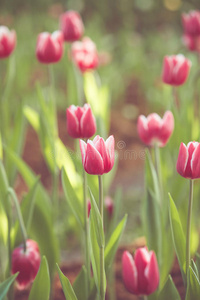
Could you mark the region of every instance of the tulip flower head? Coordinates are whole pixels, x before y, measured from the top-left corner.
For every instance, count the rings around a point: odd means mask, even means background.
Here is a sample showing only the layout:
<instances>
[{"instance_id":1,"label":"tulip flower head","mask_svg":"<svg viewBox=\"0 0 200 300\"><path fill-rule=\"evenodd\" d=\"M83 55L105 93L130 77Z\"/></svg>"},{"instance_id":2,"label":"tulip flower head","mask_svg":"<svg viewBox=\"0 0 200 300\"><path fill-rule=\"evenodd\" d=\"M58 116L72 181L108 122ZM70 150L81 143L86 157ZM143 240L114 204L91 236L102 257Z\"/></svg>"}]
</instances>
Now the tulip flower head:
<instances>
[{"instance_id":1,"label":"tulip flower head","mask_svg":"<svg viewBox=\"0 0 200 300\"><path fill-rule=\"evenodd\" d=\"M96 46L92 40L90 38L86 37L81 41L78 41L73 43L71 52L72 58L77 67L81 70L80 71L84 73L85 71L92 70L96 69L98 65L99 60L97 51Z\"/></svg>"},{"instance_id":2,"label":"tulip flower head","mask_svg":"<svg viewBox=\"0 0 200 300\"><path fill-rule=\"evenodd\" d=\"M200 11L191 11L187 14L182 14L182 21L184 32L183 38L183 42L187 48L191 51L195 51L200 52Z\"/></svg>"},{"instance_id":3,"label":"tulip flower head","mask_svg":"<svg viewBox=\"0 0 200 300\"><path fill-rule=\"evenodd\" d=\"M179 149L179 153L176 167L177 171L182 177L190 179L196 179L200 178L200 143L196 142L188 142L187 146L183 143L182 142Z\"/></svg>"},{"instance_id":4,"label":"tulip flower head","mask_svg":"<svg viewBox=\"0 0 200 300\"><path fill-rule=\"evenodd\" d=\"M123 252L122 262L122 270L123 280L126 287L129 292L136 295L149 295L156 291L158 287L159 283L159 272L157 260L154 251L149 252L145 246L144 248L140 248L135 251L134 260L131 254L127 251Z\"/></svg>"},{"instance_id":5,"label":"tulip flower head","mask_svg":"<svg viewBox=\"0 0 200 300\"><path fill-rule=\"evenodd\" d=\"M7 57L12 53L15 48L17 39L16 38L16 32L13 30L10 31L6 26L0 26L0 59L3 59Z\"/></svg>"},{"instance_id":6,"label":"tulip flower head","mask_svg":"<svg viewBox=\"0 0 200 300\"><path fill-rule=\"evenodd\" d=\"M38 36L36 48L36 56L39 62L45 64L55 63L59 61L62 57L63 53L63 36L62 32L58 31L56 31L51 34L47 32L40 33Z\"/></svg>"},{"instance_id":7,"label":"tulip flower head","mask_svg":"<svg viewBox=\"0 0 200 300\"><path fill-rule=\"evenodd\" d=\"M94 139L93 141L89 140L88 140L86 144L83 140L80 140L80 146L83 166L85 170L88 174L97 175L104 175L102 174L107 173L113 168L114 162L115 153L114 152L114 137L110 136L106 141L101 137L97 135Z\"/></svg>"},{"instance_id":8,"label":"tulip flower head","mask_svg":"<svg viewBox=\"0 0 200 300\"><path fill-rule=\"evenodd\" d=\"M89 138L93 136L95 134L96 130L96 121L89 104L86 104L82 107L72 105L66 110L67 124L67 130L70 136L74 138Z\"/></svg>"},{"instance_id":9,"label":"tulip flower head","mask_svg":"<svg viewBox=\"0 0 200 300\"><path fill-rule=\"evenodd\" d=\"M168 141L172 134L174 127L174 119L173 115L170 111L166 111L162 119L158 114L154 113L150 114L147 118L143 115L140 115L138 119L137 126L138 133L140 138L145 144L149 146L153 146L156 144L160 147L164 147Z\"/></svg>"},{"instance_id":10,"label":"tulip flower head","mask_svg":"<svg viewBox=\"0 0 200 300\"><path fill-rule=\"evenodd\" d=\"M71 11L67 11L61 15L60 20L60 25L61 31L62 31L64 36L64 40L67 42L73 42L78 40L82 37L84 30L84 26L81 17L78 12L70 10Z\"/></svg>"},{"instance_id":11,"label":"tulip flower head","mask_svg":"<svg viewBox=\"0 0 200 300\"><path fill-rule=\"evenodd\" d=\"M186 59L183 54L177 54L179 55L165 56L164 58L162 75L162 79L164 83L174 86L179 86L183 84L184 84L188 77L191 65L191 64L190 60Z\"/></svg>"},{"instance_id":12,"label":"tulip flower head","mask_svg":"<svg viewBox=\"0 0 200 300\"><path fill-rule=\"evenodd\" d=\"M12 257L12 275L19 271L19 274L16 279L17 284L19 289L25 289L35 278L39 269L41 259L39 250L38 245L35 241L29 239L29 240L26 241L26 252L24 252L24 246L23 244L13 250Z\"/></svg>"}]
</instances>

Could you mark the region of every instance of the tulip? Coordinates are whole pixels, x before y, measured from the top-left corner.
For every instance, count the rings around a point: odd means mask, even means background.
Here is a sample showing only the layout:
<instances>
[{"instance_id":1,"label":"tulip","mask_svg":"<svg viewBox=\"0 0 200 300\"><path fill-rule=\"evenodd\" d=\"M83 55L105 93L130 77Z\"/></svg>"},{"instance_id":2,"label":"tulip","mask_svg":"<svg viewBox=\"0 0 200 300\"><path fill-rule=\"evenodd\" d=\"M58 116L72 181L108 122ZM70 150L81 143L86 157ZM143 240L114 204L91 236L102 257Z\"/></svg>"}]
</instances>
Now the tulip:
<instances>
[{"instance_id":1,"label":"tulip","mask_svg":"<svg viewBox=\"0 0 200 300\"><path fill-rule=\"evenodd\" d=\"M19 289L23 289L27 287L35 278L39 269L41 259L39 250L38 245L35 241L29 239L29 240L26 241L26 250L24 253L24 246L23 244L13 250L12 257L12 275L19 271L19 274L16 279L18 286Z\"/></svg>"},{"instance_id":2,"label":"tulip","mask_svg":"<svg viewBox=\"0 0 200 300\"><path fill-rule=\"evenodd\" d=\"M81 70L80 71L84 73L84 72L89 70L93 70L97 68L99 59L98 58L98 54L96 49L96 45L94 43L90 38L86 37L81 41L83 42L78 41L73 43L71 52L72 58L77 67Z\"/></svg>"},{"instance_id":3,"label":"tulip","mask_svg":"<svg viewBox=\"0 0 200 300\"><path fill-rule=\"evenodd\" d=\"M80 140L80 146L83 166L85 170L88 174L97 175L104 175L102 174L107 173L113 168L114 162L115 153L114 152L114 137L110 136L106 141L101 137L97 135L94 139L93 141L89 140L88 140L86 144L83 140Z\"/></svg>"},{"instance_id":4,"label":"tulip","mask_svg":"<svg viewBox=\"0 0 200 300\"><path fill-rule=\"evenodd\" d=\"M6 26L0 26L0 59L8 57L12 53L15 48L16 44L16 32L13 30L10 31Z\"/></svg>"},{"instance_id":5,"label":"tulip","mask_svg":"<svg viewBox=\"0 0 200 300\"><path fill-rule=\"evenodd\" d=\"M87 202L87 207L88 217L89 219L91 207L91 203L89 199Z\"/></svg>"},{"instance_id":6,"label":"tulip","mask_svg":"<svg viewBox=\"0 0 200 300\"><path fill-rule=\"evenodd\" d=\"M149 115L147 118L143 115L140 115L138 119L137 126L138 133L141 140L147 145L152 146L157 145L160 147L164 147L172 134L174 127L174 119L173 115L170 111L166 111L162 119L158 114L154 113Z\"/></svg>"},{"instance_id":7,"label":"tulip","mask_svg":"<svg viewBox=\"0 0 200 300\"><path fill-rule=\"evenodd\" d=\"M61 31L62 31L64 36L64 40L67 42L73 42L79 40L83 34L84 30L84 26L81 17L78 12L70 10L71 11L67 11L61 15L60 20L60 25Z\"/></svg>"},{"instance_id":8,"label":"tulip","mask_svg":"<svg viewBox=\"0 0 200 300\"><path fill-rule=\"evenodd\" d=\"M200 143L196 142L189 142L186 147L186 145L182 142L179 149L179 153L176 167L177 171L182 177L191 179L195 179L200 178Z\"/></svg>"},{"instance_id":9,"label":"tulip","mask_svg":"<svg viewBox=\"0 0 200 300\"><path fill-rule=\"evenodd\" d=\"M194 37L186 34L183 37L183 41L184 45L189 49L187 50L194 51L200 52L200 34L198 37Z\"/></svg>"},{"instance_id":10,"label":"tulip","mask_svg":"<svg viewBox=\"0 0 200 300\"><path fill-rule=\"evenodd\" d=\"M200 11L191 11L187 14L182 14L182 22L184 30L185 33L191 36L195 37L200 35Z\"/></svg>"},{"instance_id":11,"label":"tulip","mask_svg":"<svg viewBox=\"0 0 200 300\"><path fill-rule=\"evenodd\" d=\"M122 263L123 281L128 291L133 294L138 295L149 295L156 291L158 287L159 283L159 272L157 260L154 251L149 252L146 247L140 248L135 251L134 260L132 256L128 251L123 252Z\"/></svg>"},{"instance_id":12,"label":"tulip","mask_svg":"<svg viewBox=\"0 0 200 300\"><path fill-rule=\"evenodd\" d=\"M162 79L164 83L174 86L178 86L184 84L187 79L190 70L191 64L190 60L186 59L183 54L177 54L179 55L165 56L164 58L162 75Z\"/></svg>"},{"instance_id":13,"label":"tulip","mask_svg":"<svg viewBox=\"0 0 200 300\"><path fill-rule=\"evenodd\" d=\"M106 198L105 196L104 204L106 209L108 213L108 216L111 218L113 214L114 205L113 201L111 197L107 196Z\"/></svg>"},{"instance_id":14,"label":"tulip","mask_svg":"<svg viewBox=\"0 0 200 300\"><path fill-rule=\"evenodd\" d=\"M63 53L63 36L62 32L58 31L56 31L51 34L47 32L40 33L38 36L36 48L36 55L39 62L46 64L54 63L58 62L61 58Z\"/></svg>"},{"instance_id":15,"label":"tulip","mask_svg":"<svg viewBox=\"0 0 200 300\"><path fill-rule=\"evenodd\" d=\"M74 138L89 138L93 136L95 134L96 130L96 121L89 104L86 104L82 107L72 105L66 110L67 124L67 130L70 136Z\"/></svg>"}]
</instances>

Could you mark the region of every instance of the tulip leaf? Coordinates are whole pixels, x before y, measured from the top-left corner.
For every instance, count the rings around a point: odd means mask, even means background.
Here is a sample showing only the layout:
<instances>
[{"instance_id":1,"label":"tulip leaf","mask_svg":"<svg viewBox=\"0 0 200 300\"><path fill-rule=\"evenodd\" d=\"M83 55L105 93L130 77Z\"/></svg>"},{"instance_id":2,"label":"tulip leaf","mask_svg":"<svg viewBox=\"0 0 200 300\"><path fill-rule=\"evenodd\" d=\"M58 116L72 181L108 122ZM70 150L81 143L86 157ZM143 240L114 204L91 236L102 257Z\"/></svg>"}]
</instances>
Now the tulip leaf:
<instances>
[{"instance_id":1,"label":"tulip leaf","mask_svg":"<svg viewBox=\"0 0 200 300\"><path fill-rule=\"evenodd\" d=\"M0 133L0 160L3 160L3 147L2 142L1 131Z\"/></svg>"},{"instance_id":2,"label":"tulip leaf","mask_svg":"<svg viewBox=\"0 0 200 300\"><path fill-rule=\"evenodd\" d=\"M100 246L98 247L104 247L105 243L104 233L103 226L103 221L101 216L97 205L92 193L90 189L88 190L90 191L91 207L90 216L94 225L95 232L98 245Z\"/></svg>"},{"instance_id":3,"label":"tulip leaf","mask_svg":"<svg viewBox=\"0 0 200 300\"><path fill-rule=\"evenodd\" d=\"M200 257L199 253L196 253L195 258L195 262L198 272L199 276L200 274Z\"/></svg>"},{"instance_id":4,"label":"tulip leaf","mask_svg":"<svg viewBox=\"0 0 200 300\"><path fill-rule=\"evenodd\" d=\"M181 300L180 296L172 279L170 275L169 275L167 280L163 288L160 292L157 299L160 300L167 300L171 299L176 300Z\"/></svg>"},{"instance_id":5,"label":"tulip leaf","mask_svg":"<svg viewBox=\"0 0 200 300\"><path fill-rule=\"evenodd\" d=\"M58 265L57 266L58 272L60 280L62 287L65 297L66 300L78 300L76 296L73 288L71 284L70 283L69 279L63 274Z\"/></svg>"},{"instance_id":6,"label":"tulip leaf","mask_svg":"<svg viewBox=\"0 0 200 300\"><path fill-rule=\"evenodd\" d=\"M87 294L86 288L87 276L87 270L84 265L81 270L74 283L73 284L73 288L75 293L78 300L86 300L88 299Z\"/></svg>"},{"instance_id":7,"label":"tulip leaf","mask_svg":"<svg viewBox=\"0 0 200 300\"><path fill-rule=\"evenodd\" d=\"M186 242L183 230L178 211L174 202L170 194L169 195L169 206L170 222L172 233L172 235L174 246L179 263L182 273L182 275L185 281L186 266L186 256L185 252L186 246Z\"/></svg>"},{"instance_id":8,"label":"tulip leaf","mask_svg":"<svg viewBox=\"0 0 200 300\"><path fill-rule=\"evenodd\" d=\"M192 268L193 267L189 266L187 277L187 283L186 300L188 300L199 299L200 293L200 282L195 272Z\"/></svg>"},{"instance_id":9,"label":"tulip leaf","mask_svg":"<svg viewBox=\"0 0 200 300\"><path fill-rule=\"evenodd\" d=\"M11 286L18 275L20 273L17 273L13 275L4 281L5 282L0 283L0 300L4 300Z\"/></svg>"},{"instance_id":10,"label":"tulip leaf","mask_svg":"<svg viewBox=\"0 0 200 300\"><path fill-rule=\"evenodd\" d=\"M36 132L38 132L40 128L40 124L39 115L35 110L30 107L26 105L24 107L24 114L29 122Z\"/></svg>"},{"instance_id":11,"label":"tulip leaf","mask_svg":"<svg viewBox=\"0 0 200 300\"><path fill-rule=\"evenodd\" d=\"M124 216L124 217L119 223L113 232L106 246L105 251L105 262L106 274L109 269L109 268L113 261L118 245L121 237L123 233L124 229L126 225L127 219L127 215Z\"/></svg>"},{"instance_id":12,"label":"tulip leaf","mask_svg":"<svg viewBox=\"0 0 200 300\"><path fill-rule=\"evenodd\" d=\"M50 280L48 264L45 256L43 256L41 263L40 268L33 283L28 300L42 299L43 300L49 300L50 296Z\"/></svg>"},{"instance_id":13,"label":"tulip leaf","mask_svg":"<svg viewBox=\"0 0 200 300\"><path fill-rule=\"evenodd\" d=\"M83 202L82 204L78 197L70 182L67 174L66 173L65 169L63 168L61 173L62 183L63 188L66 199L75 217L81 228L83 228L84 224L83 215Z\"/></svg>"},{"instance_id":14,"label":"tulip leaf","mask_svg":"<svg viewBox=\"0 0 200 300\"><path fill-rule=\"evenodd\" d=\"M55 268L56 261L58 261L58 245L57 238L53 229L52 224L52 208L50 200L48 195L41 183L39 183L36 192L35 199L35 206L33 214L32 221L30 228L30 235L38 242L42 255L45 255L48 261L49 268L50 270L50 274L52 274ZM19 171L29 188L33 186L37 179L36 175L35 175L22 159L17 156L12 150L5 147L6 155L9 155L9 157L17 167Z\"/></svg>"}]
</instances>

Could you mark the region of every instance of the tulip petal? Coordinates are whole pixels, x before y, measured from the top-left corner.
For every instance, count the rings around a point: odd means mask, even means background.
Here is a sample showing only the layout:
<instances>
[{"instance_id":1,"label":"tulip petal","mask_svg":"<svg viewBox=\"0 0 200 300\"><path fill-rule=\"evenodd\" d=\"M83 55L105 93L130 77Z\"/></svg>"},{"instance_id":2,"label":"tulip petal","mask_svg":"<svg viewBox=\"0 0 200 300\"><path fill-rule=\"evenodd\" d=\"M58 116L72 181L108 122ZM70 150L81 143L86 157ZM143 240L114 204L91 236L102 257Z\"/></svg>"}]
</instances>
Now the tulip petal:
<instances>
[{"instance_id":1,"label":"tulip petal","mask_svg":"<svg viewBox=\"0 0 200 300\"><path fill-rule=\"evenodd\" d=\"M104 172L104 165L103 160L100 154L95 147L92 141L89 140L87 144L87 149L86 154L84 167L86 172L89 174L96 175L102 175Z\"/></svg>"},{"instance_id":2,"label":"tulip petal","mask_svg":"<svg viewBox=\"0 0 200 300\"><path fill-rule=\"evenodd\" d=\"M189 155L188 152L186 145L183 143L181 143L179 150L179 154L178 156L176 168L178 173L182 176L185 177L185 172L188 160Z\"/></svg>"},{"instance_id":3,"label":"tulip petal","mask_svg":"<svg viewBox=\"0 0 200 300\"><path fill-rule=\"evenodd\" d=\"M122 261L122 270L123 280L126 287L129 292L136 295L138 294L137 283L137 275L138 277L137 271L133 258L129 252L127 251L126 250L123 254Z\"/></svg>"},{"instance_id":4,"label":"tulip petal","mask_svg":"<svg viewBox=\"0 0 200 300\"><path fill-rule=\"evenodd\" d=\"M145 270L149 262L150 257L148 251L146 247L144 247L136 250L134 257L134 259L138 274L138 290L140 294L146 294L147 290L147 283L148 285L147 279L144 273Z\"/></svg>"},{"instance_id":5,"label":"tulip petal","mask_svg":"<svg viewBox=\"0 0 200 300\"><path fill-rule=\"evenodd\" d=\"M82 140L79 140L80 149L81 151L82 161L83 167L85 165L85 161L87 148L87 144Z\"/></svg>"},{"instance_id":6,"label":"tulip petal","mask_svg":"<svg viewBox=\"0 0 200 300\"><path fill-rule=\"evenodd\" d=\"M194 151L192 156L191 165L192 175L192 179L195 179L200 178L200 144L198 144L198 145Z\"/></svg>"},{"instance_id":7,"label":"tulip petal","mask_svg":"<svg viewBox=\"0 0 200 300\"><path fill-rule=\"evenodd\" d=\"M150 141L148 129L147 122L147 118L145 116L141 115L140 115L138 119L137 126L137 128L138 134L140 138L146 145L150 145Z\"/></svg>"},{"instance_id":8,"label":"tulip petal","mask_svg":"<svg viewBox=\"0 0 200 300\"><path fill-rule=\"evenodd\" d=\"M146 268L145 271L145 275L147 279L148 283L147 288L147 295L152 294L157 288L159 284L159 270L157 260L154 252L152 251L150 251L150 259L149 263Z\"/></svg>"},{"instance_id":9,"label":"tulip petal","mask_svg":"<svg viewBox=\"0 0 200 300\"><path fill-rule=\"evenodd\" d=\"M70 107L66 110L67 124L67 130L69 135L74 138L80 138L81 136L80 130L79 127L79 123L77 118L75 114L75 111Z\"/></svg>"},{"instance_id":10,"label":"tulip petal","mask_svg":"<svg viewBox=\"0 0 200 300\"><path fill-rule=\"evenodd\" d=\"M166 111L163 117L163 120L162 125L160 129L159 136L159 140L161 144L160 146L162 147L165 146L165 145L169 139L174 129L174 119L173 115L171 111Z\"/></svg>"},{"instance_id":11,"label":"tulip petal","mask_svg":"<svg viewBox=\"0 0 200 300\"><path fill-rule=\"evenodd\" d=\"M115 145L115 141L113 135L111 135L105 142L107 152L109 156L110 163L109 170L107 171L106 167L105 170L105 172L108 172L112 169L114 164L115 158L115 153L114 149Z\"/></svg>"},{"instance_id":12,"label":"tulip petal","mask_svg":"<svg viewBox=\"0 0 200 300\"><path fill-rule=\"evenodd\" d=\"M96 122L94 117L92 113L92 111L89 105L87 106L82 116L80 124L81 131L82 137L86 138L90 138L91 137L95 134L96 130Z\"/></svg>"}]
</instances>

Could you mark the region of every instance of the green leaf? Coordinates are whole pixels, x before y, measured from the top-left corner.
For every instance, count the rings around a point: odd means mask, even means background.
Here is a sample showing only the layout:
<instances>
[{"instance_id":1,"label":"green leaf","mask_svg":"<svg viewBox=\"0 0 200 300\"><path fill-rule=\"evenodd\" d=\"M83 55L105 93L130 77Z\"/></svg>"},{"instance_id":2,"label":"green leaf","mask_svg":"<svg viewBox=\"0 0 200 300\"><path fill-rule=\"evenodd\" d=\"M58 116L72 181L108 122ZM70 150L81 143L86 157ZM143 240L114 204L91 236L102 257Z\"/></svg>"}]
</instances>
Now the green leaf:
<instances>
[{"instance_id":1,"label":"green leaf","mask_svg":"<svg viewBox=\"0 0 200 300\"><path fill-rule=\"evenodd\" d=\"M0 160L3 160L3 150L2 141L1 132L0 134Z\"/></svg>"},{"instance_id":2,"label":"green leaf","mask_svg":"<svg viewBox=\"0 0 200 300\"><path fill-rule=\"evenodd\" d=\"M41 253L47 257L50 273L51 275L55 269L55 265L58 260L58 242L52 224L52 206L48 195L41 183L39 183L37 189L35 197L36 198L34 211L31 225L30 230L30 234L39 244ZM33 186L37 179L36 175L33 173L23 160L16 155L13 151L5 147L6 155L9 155L10 158L17 167L19 171L29 188Z\"/></svg>"},{"instance_id":3,"label":"green leaf","mask_svg":"<svg viewBox=\"0 0 200 300\"><path fill-rule=\"evenodd\" d=\"M199 299L200 293L200 283L198 278L191 266L189 266L187 277L187 283L186 300L188 300Z\"/></svg>"},{"instance_id":4,"label":"green leaf","mask_svg":"<svg viewBox=\"0 0 200 300\"><path fill-rule=\"evenodd\" d=\"M0 159L0 200L7 214L9 212L10 208L9 202L7 200L7 190L9 185L7 177L4 166L3 167L3 163Z\"/></svg>"},{"instance_id":5,"label":"green leaf","mask_svg":"<svg viewBox=\"0 0 200 300\"><path fill-rule=\"evenodd\" d=\"M17 273L13 275L6 280L4 282L0 283L0 300L4 300L4 299L8 292L11 286L18 275L20 273Z\"/></svg>"},{"instance_id":6,"label":"green leaf","mask_svg":"<svg viewBox=\"0 0 200 300\"><path fill-rule=\"evenodd\" d=\"M197 269L198 269L198 274L200 274L200 257L199 253L196 253L195 258L197 259L195 261Z\"/></svg>"},{"instance_id":7,"label":"green leaf","mask_svg":"<svg viewBox=\"0 0 200 300\"><path fill-rule=\"evenodd\" d=\"M35 110L30 107L26 105L24 107L24 114L29 122L36 132L38 132L40 128L40 124L39 115Z\"/></svg>"},{"instance_id":8,"label":"green leaf","mask_svg":"<svg viewBox=\"0 0 200 300\"><path fill-rule=\"evenodd\" d=\"M37 300L35 299L49 300L50 296L50 280L48 264L45 256L43 256L39 271L38 272L36 277L33 283L30 294L28 300Z\"/></svg>"},{"instance_id":9,"label":"green leaf","mask_svg":"<svg viewBox=\"0 0 200 300\"><path fill-rule=\"evenodd\" d=\"M62 180L62 184L65 196L68 203L75 217L81 228L83 228L84 224L83 215L83 203L81 203L81 202L72 186L66 173L65 169L62 169L61 176Z\"/></svg>"},{"instance_id":10,"label":"green leaf","mask_svg":"<svg viewBox=\"0 0 200 300\"><path fill-rule=\"evenodd\" d=\"M87 293L86 289L87 277L87 271L85 267L86 266L83 266L73 285L73 288L75 293L78 300L87 300Z\"/></svg>"},{"instance_id":11,"label":"green leaf","mask_svg":"<svg viewBox=\"0 0 200 300\"><path fill-rule=\"evenodd\" d=\"M186 253L185 255L186 243L185 237L184 235L182 225L180 219L179 214L176 207L174 202L170 194L169 195L169 205L170 223L172 232L172 236L175 249L176 253L179 263L182 272L183 278L185 273L186 275Z\"/></svg>"},{"instance_id":12,"label":"green leaf","mask_svg":"<svg viewBox=\"0 0 200 300\"><path fill-rule=\"evenodd\" d=\"M90 191L91 207L90 216L92 221L94 225L95 232L98 245L100 246L98 247L104 247L105 243L104 233L103 226L103 221L101 216L97 205L92 193L90 189L88 190Z\"/></svg>"},{"instance_id":13,"label":"green leaf","mask_svg":"<svg viewBox=\"0 0 200 300\"><path fill-rule=\"evenodd\" d=\"M197 266L192 258L191 263L191 267L195 273L198 279L199 279L199 274Z\"/></svg>"},{"instance_id":14,"label":"green leaf","mask_svg":"<svg viewBox=\"0 0 200 300\"><path fill-rule=\"evenodd\" d=\"M57 266L58 272L60 280L62 287L65 297L66 300L78 300L73 289L72 285L70 283L69 279L63 274L58 265Z\"/></svg>"},{"instance_id":15,"label":"green leaf","mask_svg":"<svg viewBox=\"0 0 200 300\"><path fill-rule=\"evenodd\" d=\"M159 300L167 300L171 299L176 300L181 300L180 296L178 292L170 275L169 275L167 280L163 288L159 294L158 299Z\"/></svg>"},{"instance_id":16,"label":"green leaf","mask_svg":"<svg viewBox=\"0 0 200 300\"><path fill-rule=\"evenodd\" d=\"M106 274L108 270L113 261L118 245L121 237L123 233L124 229L126 225L127 219L127 215L125 215L123 219L120 221L110 238L106 246L105 251L105 262Z\"/></svg>"},{"instance_id":17,"label":"green leaf","mask_svg":"<svg viewBox=\"0 0 200 300\"><path fill-rule=\"evenodd\" d=\"M149 189L151 188L152 189L156 200L158 204L161 204L161 197L160 193L159 182L158 178L157 173L154 166L150 155L149 150L146 150L146 158L147 156L146 163L146 184Z\"/></svg>"}]
</instances>

